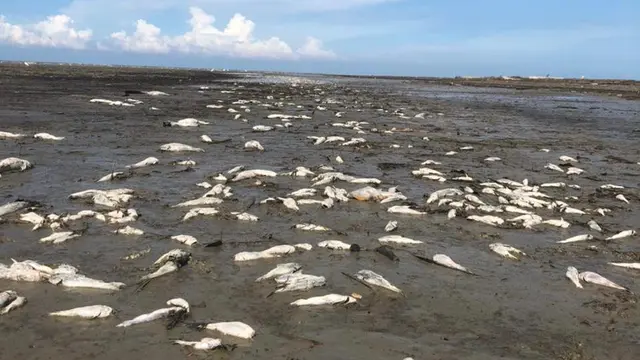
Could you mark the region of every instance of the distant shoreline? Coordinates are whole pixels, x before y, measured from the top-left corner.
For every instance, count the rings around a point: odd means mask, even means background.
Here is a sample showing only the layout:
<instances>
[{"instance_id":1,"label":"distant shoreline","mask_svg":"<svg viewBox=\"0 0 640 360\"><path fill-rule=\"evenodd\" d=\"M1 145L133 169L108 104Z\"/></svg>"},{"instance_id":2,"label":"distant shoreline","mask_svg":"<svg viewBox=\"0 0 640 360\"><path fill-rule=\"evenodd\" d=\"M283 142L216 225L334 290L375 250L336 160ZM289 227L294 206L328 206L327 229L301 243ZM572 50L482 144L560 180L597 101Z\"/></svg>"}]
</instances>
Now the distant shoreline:
<instances>
[{"instance_id":1,"label":"distant shoreline","mask_svg":"<svg viewBox=\"0 0 640 360\"><path fill-rule=\"evenodd\" d=\"M291 73L267 71L254 71L174 67L140 66L86 64L69 64L34 62L0 61L0 73L3 77L28 76L40 76L52 78L86 78L88 74L82 71L76 72L63 71L70 67L81 69L94 69L98 71L89 75L94 80L102 77L111 78L114 72L123 75L163 74L162 79L169 81L177 81L195 84L204 80L214 80L240 78L250 74L273 75L284 75L308 77L329 77L349 79L378 79L407 81L415 84L434 85L505 88L516 90L546 90L613 96L629 100L640 100L640 81L635 80L562 78L541 76L499 76L477 77L433 77L370 75L354 75L303 73Z\"/></svg>"}]
</instances>

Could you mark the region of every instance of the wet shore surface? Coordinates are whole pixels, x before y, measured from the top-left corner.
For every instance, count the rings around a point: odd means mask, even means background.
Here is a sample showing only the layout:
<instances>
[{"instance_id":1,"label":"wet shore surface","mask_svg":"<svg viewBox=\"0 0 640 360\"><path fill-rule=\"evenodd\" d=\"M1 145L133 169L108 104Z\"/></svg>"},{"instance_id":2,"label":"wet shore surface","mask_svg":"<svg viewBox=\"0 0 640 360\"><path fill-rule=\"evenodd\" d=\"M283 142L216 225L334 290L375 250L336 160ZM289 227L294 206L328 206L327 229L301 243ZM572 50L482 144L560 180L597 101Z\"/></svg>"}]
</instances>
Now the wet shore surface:
<instances>
[{"instance_id":1,"label":"wet shore surface","mask_svg":"<svg viewBox=\"0 0 640 360\"><path fill-rule=\"evenodd\" d=\"M30 134L45 132L67 137L62 141L0 140L0 158L16 156L33 162L33 170L3 174L0 183L2 204L20 198L42 202L40 213L74 213L94 206L67 198L70 193L88 189L131 188L137 193L128 205L142 215L132 226L146 231L139 237L112 234L119 226L91 220L75 222L73 228L88 228L82 236L56 246L37 242L51 232L47 229L31 232L31 225L15 222L15 216L5 216L0 226L0 263L31 259L47 264L69 263L91 278L134 284L160 255L178 247L193 253L192 262L178 272L154 280L140 293L129 287L117 292L61 288L47 283L20 283L0 280L0 290L14 289L28 298L28 305L0 318L0 352L2 358L49 359L219 358L224 359L423 359L636 359L640 349L640 314L636 295L591 285L579 290L564 277L567 266L594 271L639 293L638 271L609 266L608 261L640 262L639 238L558 245L556 241L587 232L586 222L593 217L610 234L638 227L640 205L640 102L611 97L544 90L454 86L402 80L311 76L236 74L195 71L75 67L0 67L0 131ZM396 186L413 204L424 205L424 197L437 189L469 185L451 180L444 184L414 177L411 172L429 158L443 163L433 167L453 178L461 170L480 181L503 178L538 183L564 181L582 188L544 189L559 200L576 195L572 207L583 209L607 207L614 211L607 217L537 212L546 219L562 217L573 224L567 230L542 226L530 230L497 228L457 218L448 221L446 211L414 216L387 213L388 204L351 201L326 209L307 204L297 213L258 201L312 185L309 178L278 177L229 183L235 195L217 207L223 212L246 211L261 218L253 223L205 216L182 222L186 210L170 206L200 196L207 191L195 185L239 165L282 172L305 166L329 165L346 174L382 179L381 189ZM242 321L254 327L258 333L252 341L224 340L239 345L234 351L193 354L170 342L174 339L197 340L218 335L181 326L168 331L160 321L123 329L114 327L119 322L164 306L165 300L180 296L194 306L189 321ZM373 250L389 219L399 221L397 233L425 243L396 252L401 261L393 262L373 251L343 252L317 248L276 259L234 264L232 255L241 251L258 251L276 245L337 239ZM274 284L254 281L280 262L302 263L304 272L327 277L327 286L302 293L285 293L266 298ZM91 304L106 304L117 310L116 318L90 321L50 318L47 313ZM364 295L356 306L296 308L287 305L296 299L329 293L348 294L354 292ZM362 269L378 272L404 291L406 297L370 290L342 275ZM427 254L445 253L481 276L476 277L421 262L409 253ZM128 179L96 184L98 178L150 156L158 157L161 164L137 170ZM543 168L548 163L558 163L561 155L576 157L585 174L573 177ZM314 145L306 136L365 137L367 146ZM487 249L492 242L511 244L529 254L520 261L505 260ZM283 124L266 116L273 113L311 116L292 120L292 127L252 133L252 126ZM201 242L224 241L220 248L187 247L168 238L180 234L194 235ZM203 148L204 153L160 153L159 146L173 141ZM212 123L196 128L163 127L163 122L192 117ZM595 189L606 183L622 185L629 205ZM145 102L129 108L88 102L95 97L116 100L136 99ZM324 225L340 232L316 233L291 229L298 222ZM330 123L366 120L365 135ZM125 90L161 90L170 96L124 95ZM244 151L244 143L256 139L266 148L264 152ZM197 161L191 172L169 163L187 158ZM148 249L149 254L134 260L122 260L127 254ZM247 104L249 113L234 103L240 99L261 101ZM351 191L364 186L339 182L334 185ZM213 144L199 142L202 134L211 136ZM500 156L501 162L483 162L487 156ZM206 108L211 104L225 105L219 109ZM239 110L239 120L228 108ZM344 164L333 161L339 154Z\"/></svg>"}]
</instances>

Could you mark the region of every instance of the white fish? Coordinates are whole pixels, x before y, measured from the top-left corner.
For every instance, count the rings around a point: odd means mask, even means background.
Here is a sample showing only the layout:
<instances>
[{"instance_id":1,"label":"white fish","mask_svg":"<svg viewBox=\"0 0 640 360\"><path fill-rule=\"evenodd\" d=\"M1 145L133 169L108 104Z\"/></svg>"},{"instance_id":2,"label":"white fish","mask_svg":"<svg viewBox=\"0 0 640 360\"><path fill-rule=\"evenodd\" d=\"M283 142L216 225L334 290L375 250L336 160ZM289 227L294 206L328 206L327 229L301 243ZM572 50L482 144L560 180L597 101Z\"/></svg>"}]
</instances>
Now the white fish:
<instances>
[{"instance_id":1,"label":"white fish","mask_svg":"<svg viewBox=\"0 0 640 360\"><path fill-rule=\"evenodd\" d=\"M246 339L250 339L254 337L256 332L252 327L245 323L236 321L226 322L209 323L204 327L208 330L216 331L224 335L233 336L239 338Z\"/></svg>"},{"instance_id":2,"label":"white fish","mask_svg":"<svg viewBox=\"0 0 640 360\"><path fill-rule=\"evenodd\" d=\"M234 182L238 181L252 178L260 176L263 177L276 177L277 173L273 171L267 170L256 169L252 170L247 170L237 173L236 176L230 181Z\"/></svg>"},{"instance_id":3,"label":"white fish","mask_svg":"<svg viewBox=\"0 0 640 360\"><path fill-rule=\"evenodd\" d=\"M299 244L294 244L294 247L304 250L309 251L313 249L313 247L311 244L307 243L297 243Z\"/></svg>"},{"instance_id":4,"label":"white fish","mask_svg":"<svg viewBox=\"0 0 640 360\"><path fill-rule=\"evenodd\" d=\"M252 140L245 143L244 148L250 150L255 150L264 151L264 148L259 142L255 140Z\"/></svg>"},{"instance_id":5,"label":"white fish","mask_svg":"<svg viewBox=\"0 0 640 360\"><path fill-rule=\"evenodd\" d=\"M29 161L22 159L14 157L10 157L4 159L0 161L0 173L7 171L24 171L32 168L33 166Z\"/></svg>"},{"instance_id":6,"label":"white fish","mask_svg":"<svg viewBox=\"0 0 640 360\"><path fill-rule=\"evenodd\" d=\"M86 276L72 272L67 272L63 273L58 273L52 276L47 280L54 285L61 285L65 287L78 288L87 288L109 290L119 290L125 286L125 284L120 282L107 282L90 278Z\"/></svg>"},{"instance_id":7,"label":"white fish","mask_svg":"<svg viewBox=\"0 0 640 360\"><path fill-rule=\"evenodd\" d=\"M579 273L579 278L583 281L590 283L608 287L615 288L621 290L628 290L628 288L622 286L615 283L596 273L587 271Z\"/></svg>"},{"instance_id":8,"label":"white fish","mask_svg":"<svg viewBox=\"0 0 640 360\"><path fill-rule=\"evenodd\" d=\"M84 319L95 319L106 318L112 315L113 311L111 307L104 305L92 305L90 306L79 307L71 309L49 313L50 316L69 317L76 317Z\"/></svg>"},{"instance_id":9,"label":"white fish","mask_svg":"<svg viewBox=\"0 0 640 360\"><path fill-rule=\"evenodd\" d=\"M18 296L17 297L10 302L10 303L0 310L0 315L4 315L14 310L23 306L27 303L27 301L26 297Z\"/></svg>"},{"instance_id":10,"label":"white fish","mask_svg":"<svg viewBox=\"0 0 640 360\"><path fill-rule=\"evenodd\" d=\"M137 236L145 234L143 233L145 232L141 230L127 225L123 228L118 229L114 231L114 233L124 235L135 235Z\"/></svg>"},{"instance_id":11,"label":"white fish","mask_svg":"<svg viewBox=\"0 0 640 360\"><path fill-rule=\"evenodd\" d=\"M398 235L388 235L379 238L378 241L383 244L387 244L392 243L396 244L409 245L421 244L424 242L422 241L416 240L405 237Z\"/></svg>"},{"instance_id":12,"label":"white fish","mask_svg":"<svg viewBox=\"0 0 640 360\"><path fill-rule=\"evenodd\" d=\"M274 278L282 275L291 274L298 271L303 267L297 263L284 263L282 264L278 264L275 268L268 272L264 275L257 278L255 282L259 282L268 279Z\"/></svg>"},{"instance_id":13,"label":"white fish","mask_svg":"<svg viewBox=\"0 0 640 360\"><path fill-rule=\"evenodd\" d=\"M545 168L556 171L564 173L565 171L563 169L556 165L551 163L548 163L545 167Z\"/></svg>"},{"instance_id":14,"label":"white fish","mask_svg":"<svg viewBox=\"0 0 640 360\"><path fill-rule=\"evenodd\" d=\"M253 126L252 130L256 132L265 132L270 131L274 129L275 128L271 126L261 125L257 125Z\"/></svg>"},{"instance_id":15,"label":"white fish","mask_svg":"<svg viewBox=\"0 0 640 360\"><path fill-rule=\"evenodd\" d=\"M44 243L48 243L57 244L62 243L66 241L81 236L71 231L67 231L65 232L55 232L52 234L46 237L40 239L39 242Z\"/></svg>"},{"instance_id":16,"label":"white fish","mask_svg":"<svg viewBox=\"0 0 640 360\"><path fill-rule=\"evenodd\" d=\"M341 241L337 240L326 240L318 243L318 247L325 248L333 250L349 250L351 249L351 245Z\"/></svg>"},{"instance_id":17,"label":"white fish","mask_svg":"<svg viewBox=\"0 0 640 360\"><path fill-rule=\"evenodd\" d=\"M213 143L213 141L208 135L204 134L200 136L201 141L205 143Z\"/></svg>"},{"instance_id":18,"label":"white fish","mask_svg":"<svg viewBox=\"0 0 640 360\"><path fill-rule=\"evenodd\" d=\"M594 220L590 220L588 223L588 225L590 228L590 229L595 231L602 232L602 230L600 226Z\"/></svg>"},{"instance_id":19,"label":"white fish","mask_svg":"<svg viewBox=\"0 0 640 360\"><path fill-rule=\"evenodd\" d=\"M219 339L210 338L206 337L198 341L194 341L174 340L174 343L183 346L187 346L191 347L196 350L212 350L222 346L222 341Z\"/></svg>"},{"instance_id":20,"label":"white fish","mask_svg":"<svg viewBox=\"0 0 640 360\"><path fill-rule=\"evenodd\" d=\"M237 219L241 221L253 221L251 222L259 221L259 219L257 216L244 212L231 212L231 215L234 215L236 218Z\"/></svg>"},{"instance_id":21,"label":"white fish","mask_svg":"<svg viewBox=\"0 0 640 360\"><path fill-rule=\"evenodd\" d=\"M283 205L289 209L294 211L298 211L300 210L295 199L289 198L278 198L283 204Z\"/></svg>"},{"instance_id":22,"label":"white fish","mask_svg":"<svg viewBox=\"0 0 640 360\"><path fill-rule=\"evenodd\" d=\"M469 273L471 273L468 269L460 265L455 262L448 256L444 254L437 254L433 256L433 261L438 264L446 267L464 272Z\"/></svg>"},{"instance_id":23,"label":"white fish","mask_svg":"<svg viewBox=\"0 0 640 360\"><path fill-rule=\"evenodd\" d=\"M320 225L317 225L308 223L305 223L301 224L296 224L295 227L297 229L307 231L331 231L331 229Z\"/></svg>"},{"instance_id":24,"label":"white fish","mask_svg":"<svg viewBox=\"0 0 640 360\"><path fill-rule=\"evenodd\" d=\"M578 162L578 160L574 158L564 155L559 157L559 160L563 162Z\"/></svg>"},{"instance_id":25,"label":"white fish","mask_svg":"<svg viewBox=\"0 0 640 360\"><path fill-rule=\"evenodd\" d=\"M632 236L636 234L636 231L634 230L625 230L614 235L606 238L605 240L613 240L620 239Z\"/></svg>"},{"instance_id":26,"label":"white fish","mask_svg":"<svg viewBox=\"0 0 640 360\"><path fill-rule=\"evenodd\" d=\"M179 235L171 236L171 239L179 242L184 244L188 246L192 246L197 243L198 243L198 241L195 237L188 235L181 235L183 234Z\"/></svg>"},{"instance_id":27,"label":"white fish","mask_svg":"<svg viewBox=\"0 0 640 360\"><path fill-rule=\"evenodd\" d=\"M616 189L621 190L619 189L624 189L624 186L622 186L611 184L605 184L600 186L601 189L610 190Z\"/></svg>"},{"instance_id":28,"label":"white fish","mask_svg":"<svg viewBox=\"0 0 640 360\"><path fill-rule=\"evenodd\" d=\"M615 198L628 204L629 204L629 202L625 197L623 194L617 194Z\"/></svg>"},{"instance_id":29,"label":"white fish","mask_svg":"<svg viewBox=\"0 0 640 360\"><path fill-rule=\"evenodd\" d=\"M177 312L183 311L190 312L189 305L184 299L177 298L167 301L168 308L162 308L154 311L150 313L140 315L130 320L125 321L115 326L117 327L127 327L152 321L167 317Z\"/></svg>"},{"instance_id":30,"label":"white fish","mask_svg":"<svg viewBox=\"0 0 640 360\"><path fill-rule=\"evenodd\" d=\"M526 254L520 250L510 245L505 244L501 243L493 243L489 245L490 249L501 256L515 260L519 260L520 255L526 256Z\"/></svg>"},{"instance_id":31,"label":"white fish","mask_svg":"<svg viewBox=\"0 0 640 360\"><path fill-rule=\"evenodd\" d=\"M445 197L460 196L464 194L461 190L454 188L446 188L448 189L444 189L438 190L430 194L429 198L428 198L426 203L429 204L434 202Z\"/></svg>"},{"instance_id":32,"label":"white fish","mask_svg":"<svg viewBox=\"0 0 640 360\"><path fill-rule=\"evenodd\" d=\"M215 197L202 197L195 199L186 201L172 206L173 207L184 207L199 206L216 205L220 204L224 202L223 200Z\"/></svg>"},{"instance_id":33,"label":"white fish","mask_svg":"<svg viewBox=\"0 0 640 360\"><path fill-rule=\"evenodd\" d=\"M540 187L544 188L547 187L561 188L566 187L566 183L562 182L558 182L554 183L546 183L540 184Z\"/></svg>"},{"instance_id":34,"label":"white fish","mask_svg":"<svg viewBox=\"0 0 640 360\"><path fill-rule=\"evenodd\" d=\"M272 258L290 254L295 252L296 248L290 245L278 245L262 251L256 252L241 252L234 255L234 261L247 261Z\"/></svg>"},{"instance_id":35,"label":"white fish","mask_svg":"<svg viewBox=\"0 0 640 360\"><path fill-rule=\"evenodd\" d=\"M390 283L390 282L380 275L370 270L363 270L365 269L359 271L355 274L355 278L366 283L370 285L381 287L397 293L403 293L400 289Z\"/></svg>"},{"instance_id":36,"label":"white fish","mask_svg":"<svg viewBox=\"0 0 640 360\"><path fill-rule=\"evenodd\" d=\"M274 279L278 285L274 293L278 293L294 291L306 291L316 287L321 287L326 285L326 278L323 276L319 276L304 274L297 272L297 273L282 275Z\"/></svg>"},{"instance_id":37,"label":"white fish","mask_svg":"<svg viewBox=\"0 0 640 360\"><path fill-rule=\"evenodd\" d=\"M504 219L501 218L496 216L488 215L481 216L477 215L472 215L467 217L468 221L469 220L480 222L489 225L494 226L498 226L504 224Z\"/></svg>"},{"instance_id":38,"label":"white fish","mask_svg":"<svg viewBox=\"0 0 640 360\"><path fill-rule=\"evenodd\" d=\"M579 175L583 173L584 171L585 170L575 167L569 167L567 170L566 174L569 175Z\"/></svg>"},{"instance_id":39,"label":"white fish","mask_svg":"<svg viewBox=\"0 0 640 360\"><path fill-rule=\"evenodd\" d=\"M344 161L340 156L336 156L335 161L340 164L344 163Z\"/></svg>"},{"instance_id":40,"label":"white fish","mask_svg":"<svg viewBox=\"0 0 640 360\"><path fill-rule=\"evenodd\" d=\"M498 157L488 157L483 160L489 162L501 161L502 159Z\"/></svg>"},{"instance_id":41,"label":"white fish","mask_svg":"<svg viewBox=\"0 0 640 360\"><path fill-rule=\"evenodd\" d=\"M544 224L546 224L562 228L566 228L570 227L571 224L563 219L563 218L559 219L551 219L543 221L541 222Z\"/></svg>"},{"instance_id":42,"label":"white fish","mask_svg":"<svg viewBox=\"0 0 640 360\"><path fill-rule=\"evenodd\" d=\"M396 221L389 221L385 227L385 232L391 232L397 229L398 227L398 222Z\"/></svg>"},{"instance_id":43,"label":"white fish","mask_svg":"<svg viewBox=\"0 0 640 360\"><path fill-rule=\"evenodd\" d=\"M443 155L448 156L452 156L458 153L455 151L450 151L448 152L447 152Z\"/></svg>"},{"instance_id":44,"label":"white fish","mask_svg":"<svg viewBox=\"0 0 640 360\"><path fill-rule=\"evenodd\" d=\"M110 181L121 177L125 174L122 172L113 172L100 178L97 182L101 182Z\"/></svg>"},{"instance_id":45,"label":"white fish","mask_svg":"<svg viewBox=\"0 0 640 360\"><path fill-rule=\"evenodd\" d=\"M160 149L161 151L174 152L204 152L204 149L199 148L179 143L169 143L161 146Z\"/></svg>"},{"instance_id":46,"label":"white fish","mask_svg":"<svg viewBox=\"0 0 640 360\"><path fill-rule=\"evenodd\" d=\"M16 133L15 133L0 131L0 139L18 139L26 136L27 135Z\"/></svg>"},{"instance_id":47,"label":"white fish","mask_svg":"<svg viewBox=\"0 0 640 360\"><path fill-rule=\"evenodd\" d=\"M352 296L347 295L331 294L322 296L318 296L305 299L299 299L295 301L290 303L290 305L295 306L310 306L327 305L348 304L357 302L356 298Z\"/></svg>"},{"instance_id":48,"label":"white fish","mask_svg":"<svg viewBox=\"0 0 640 360\"><path fill-rule=\"evenodd\" d=\"M303 188L290 193L286 196L297 197L308 197L313 196L317 193L317 189L307 188Z\"/></svg>"},{"instance_id":49,"label":"white fish","mask_svg":"<svg viewBox=\"0 0 640 360\"><path fill-rule=\"evenodd\" d=\"M185 221L197 216L201 215L206 216L212 216L217 214L220 212L216 209L211 207L208 207L204 208L194 208L188 211L185 215L182 220Z\"/></svg>"},{"instance_id":50,"label":"white fish","mask_svg":"<svg viewBox=\"0 0 640 360\"><path fill-rule=\"evenodd\" d=\"M202 187L206 189L209 189L213 187L211 184L205 181L206 182L202 182L195 185L201 187Z\"/></svg>"},{"instance_id":51,"label":"white fish","mask_svg":"<svg viewBox=\"0 0 640 360\"><path fill-rule=\"evenodd\" d=\"M159 160L157 158L153 157L147 157L147 158L137 163L125 166L128 168L139 168L158 164Z\"/></svg>"},{"instance_id":52,"label":"white fish","mask_svg":"<svg viewBox=\"0 0 640 360\"><path fill-rule=\"evenodd\" d=\"M556 242L561 244L568 243L584 241L592 240L593 238L593 236L589 234L581 234L583 235L579 235L568 238L564 240L558 241Z\"/></svg>"},{"instance_id":53,"label":"white fish","mask_svg":"<svg viewBox=\"0 0 640 360\"><path fill-rule=\"evenodd\" d=\"M168 123L172 126L185 127L197 127L200 125L207 125L210 123L191 118L186 118L180 120L176 122L172 122Z\"/></svg>"},{"instance_id":54,"label":"white fish","mask_svg":"<svg viewBox=\"0 0 640 360\"><path fill-rule=\"evenodd\" d=\"M392 206L386 210L390 213L395 213L413 215L422 215L427 213L413 209L411 209L410 206L406 205L399 205L395 206Z\"/></svg>"},{"instance_id":55,"label":"white fish","mask_svg":"<svg viewBox=\"0 0 640 360\"><path fill-rule=\"evenodd\" d=\"M621 263L609 262L610 265L626 268L631 269L636 269L640 270L640 264L639 262L631 263Z\"/></svg>"},{"instance_id":56,"label":"white fish","mask_svg":"<svg viewBox=\"0 0 640 360\"><path fill-rule=\"evenodd\" d=\"M565 276L571 281L572 281L577 288L583 288L582 284L580 283L580 279L578 270L574 267L573 266L569 266L566 271Z\"/></svg>"},{"instance_id":57,"label":"white fish","mask_svg":"<svg viewBox=\"0 0 640 360\"><path fill-rule=\"evenodd\" d=\"M54 135L47 133L38 133L33 136L33 137L37 139L47 140L51 140L58 141L65 139L65 137L54 136Z\"/></svg>"},{"instance_id":58,"label":"white fish","mask_svg":"<svg viewBox=\"0 0 640 360\"><path fill-rule=\"evenodd\" d=\"M146 91L145 94L152 96L168 96L170 95L166 93L161 91L153 90L151 91Z\"/></svg>"}]
</instances>

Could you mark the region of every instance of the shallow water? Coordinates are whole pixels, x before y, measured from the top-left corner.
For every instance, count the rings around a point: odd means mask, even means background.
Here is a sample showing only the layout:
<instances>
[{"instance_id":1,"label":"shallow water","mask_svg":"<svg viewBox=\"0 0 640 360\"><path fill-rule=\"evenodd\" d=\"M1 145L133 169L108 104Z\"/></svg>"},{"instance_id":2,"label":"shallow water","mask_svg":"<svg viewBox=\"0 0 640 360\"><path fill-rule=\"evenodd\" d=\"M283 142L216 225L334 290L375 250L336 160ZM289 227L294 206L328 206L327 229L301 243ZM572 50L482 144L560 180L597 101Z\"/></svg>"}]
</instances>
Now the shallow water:
<instances>
[{"instance_id":1,"label":"shallow water","mask_svg":"<svg viewBox=\"0 0 640 360\"><path fill-rule=\"evenodd\" d=\"M92 188L132 188L137 196L129 205L142 215L133 225L147 233L140 237L111 234L118 227L91 220L86 234L61 245L47 246L37 242L50 231L30 232L30 224L0 223L0 261L31 259L46 263L70 263L90 277L133 284L160 255L173 248L187 248L168 237L188 233L204 243L221 239L225 245L218 248L191 248L194 260L179 272L152 281L141 293L128 288L116 293L59 288L49 284L16 283L0 280L0 290L13 289L29 299L27 306L0 318L2 358L93 359L134 358L174 359L189 354L169 340L179 338L194 340L218 334L179 326L167 332L161 321L124 329L114 327L118 322L164 306L166 299L182 296L194 306L190 321L244 321L258 330L255 339L228 353L218 351L212 356L227 359L400 359L409 355L417 359L634 359L640 347L638 298L590 285L579 291L563 276L567 266L594 271L639 292L638 272L607 266L608 260L638 261L640 250L636 237L610 243L581 243L558 246L555 241L586 232L587 216L564 215L574 225L567 230L539 227L535 230L499 229L458 218L447 221L446 213L412 216L386 213L387 205L351 201L327 210L307 204L296 214L279 205L259 205L259 200L288 193L311 184L310 179L268 178L258 187L252 179L230 184L235 196L217 207L224 213L245 210L261 218L257 224L206 216L180 222L187 210L169 207L179 202L199 197L207 191L194 185L237 165L281 171L328 164L348 174L383 179L382 188L397 186L413 203L424 204L423 196L441 188L466 184L415 179L410 172L428 158L444 163L433 168L446 172L461 169L480 181L505 177L537 183L561 181L582 185L582 190L547 189L549 195L581 197L572 206L579 208L611 207L615 216L595 218L602 227L613 232L638 227L638 176L640 172L640 134L632 132L638 126L640 103L615 99L504 90L451 87L419 87L411 83L388 80L313 79L294 88L287 86L288 77L279 75L234 87L233 82L201 82L146 87L144 77L111 87L99 82L51 90L49 81L35 77L16 80L2 88L1 131L32 133L44 131L67 138L60 142L0 140L1 157L19 156L36 164L28 172L5 174L0 179L0 196L4 203L21 197L43 202L47 212L66 213L93 207L67 198L70 193ZM386 223L398 219L398 234L426 242L409 250L427 254L444 253L481 276L475 277L420 262L407 251L397 250L401 262L394 263L372 251L348 253L316 248L279 259L236 264L232 260L236 252L264 250L269 246L336 239L374 249ZM280 262L298 261L307 273L326 276L328 286L303 293L284 293L265 298L273 289L272 283L253 281ZM364 299L354 307L291 308L291 300L330 293L361 293ZM48 312L95 304L113 306L118 318L90 321L48 318ZM371 291L340 273L372 269L406 292L406 298L381 291ZM340 104L321 104L330 110L314 112L312 120L292 120L293 127L265 133L251 133L251 126L283 123L265 117L272 113L311 115L319 99L337 99ZM171 97L131 96L145 103L127 109L88 102L93 97L122 100L122 89L135 87L171 93ZM162 164L138 170L127 180L96 184L98 178L152 155ZM587 173L574 178L543 169L548 162L559 163L558 155L581 156L579 165ZM342 147L336 143L314 146L308 135L364 136L371 148ZM413 128L412 132L360 135L349 129L328 126L332 123L352 120L369 122L365 129ZM249 104L248 122L236 121L227 110L236 99L285 102L283 107ZM531 255L519 262L504 260L488 250L489 242L507 242ZM630 206L609 197L589 196L603 183L623 184ZM158 152L160 144L178 142L205 148L205 153L176 154ZM188 117L210 121L212 125L186 129L161 127L164 122ZM305 232L290 228L304 221L326 226L345 234ZM189 158L198 162L193 171L185 172L169 162ZM247 140L258 140L267 150L258 154L242 149ZM120 259L132 252L151 248L150 254L129 262ZM203 133L226 143L204 144L198 140ZM444 153L470 144L474 149L445 157ZM488 156L501 156L502 162L487 164L482 160ZM364 186L338 182L334 185L351 190ZM410 118L405 120L391 113L400 107ZM204 108L219 101L226 106L220 110ZM193 84L210 86L212 90L199 92ZM544 211L544 218L560 218L560 214ZM338 154L346 161L342 165L332 161ZM336 118L333 111L344 111L344 118ZM633 160L629 165L610 156ZM425 120L412 116L426 111Z\"/></svg>"}]
</instances>

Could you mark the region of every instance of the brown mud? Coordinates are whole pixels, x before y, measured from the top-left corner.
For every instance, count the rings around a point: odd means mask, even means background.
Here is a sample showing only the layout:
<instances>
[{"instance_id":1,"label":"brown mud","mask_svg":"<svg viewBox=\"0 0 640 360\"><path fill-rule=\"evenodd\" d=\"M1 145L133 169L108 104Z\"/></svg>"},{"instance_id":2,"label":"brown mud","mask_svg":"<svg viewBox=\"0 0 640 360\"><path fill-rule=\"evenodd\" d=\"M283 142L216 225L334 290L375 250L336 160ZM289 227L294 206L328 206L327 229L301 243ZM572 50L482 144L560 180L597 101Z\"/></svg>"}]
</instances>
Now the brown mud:
<instances>
[{"instance_id":1,"label":"brown mud","mask_svg":"<svg viewBox=\"0 0 640 360\"><path fill-rule=\"evenodd\" d=\"M170 235L191 234L204 243L221 239L224 245L215 248L191 247L194 260L178 272L155 280L139 293L130 287L114 293L60 288L52 285L0 281L0 290L14 289L28 298L28 305L0 318L0 359L178 359L182 358L249 359L433 359L481 360L506 359L636 359L640 351L640 313L637 296L591 285L579 290L564 277L566 266L595 271L640 293L639 272L608 266L609 261L639 261L638 239L558 245L556 241L586 232L589 216L564 215L574 225L564 230L542 227L531 230L495 228L438 213L418 217L386 213L387 205L351 201L326 209L306 205L296 214L275 205L258 205L258 200L310 186L309 179L266 178L262 187L249 180L230 184L235 196L218 207L224 212L245 210L261 218L256 224L215 217L179 221L186 211L169 206L204 194L195 184L237 165L281 171L330 164L343 173L382 179L382 187L396 186L413 202L422 206L425 195L444 187L466 185L452 182L445 185L412 177L411 171L429 158L444 163L437 168L450 177L461 169L480 181L505 177L537 183L561 181L578 184L583 189L548 189L558 199L574 194L573 208L609 207L613 215L595 218L609 234L638 227L640 159L640 101L572 93L570 86L559 91L498 88L496 83L434 83L418 80L240 74L177 70L94 67L9 65L0 67L0 130L31 134L44 131L67 138L60 142L0 140L0 158L16 156L32 161L36 167L23 173L3 174L0 183L2 204L22 197L44 203L44 213L74 212L92 207L66 198L69 194L86 189L126 187L137 191L130 205L142 215L132 226L146 230L140 238L112 234L117 227L89 220L86 234L65 244L49 246L38 242L49 230L30 231L31 225L17 223L8 215L0 225L0 263L29 259L49 264L70 263L91 277L134 284L160 254L184 246L169 239ZM475 277L422 262L404 251L396 251L400 261L394 262L376 252L342 253L317 248L280 259L237 264L231 260L236 252L260 250L277 244L312 243L332 238L374 249L387 221L399 220L398 234L426 241L411 251L428 255L443 252L481 276ZM172 344L171 339L195 340L218 335L180 325L168 331L160 321L121 330L116 323L158 308L171 297L183 297L193 305L190 321L245 321L258 331L252 342L224 341L240 345L232 352L192 353ZM253 281L281 261L302 263L304 272L327 277L327 287L303 293L277 294L266 299L273 285ZM364 299L352 307L291 308L291 300L329 293L361 293ZM116 318L88 321L48 318L49 312L93 304L107 304L117 310ZM362 269L377 271L405 292L406 297L370 290L342 275ZM160 159L160 165L138 170L126 180L97 184L96 179L152 155ZM263 133L251 132L252 125L282 123L265 117L273 113L312 115L312 120L293 120L294 127ZM560 155L578 156L586 175L570 178L543 168L549 162L558 163ZM368 146L313 145L309 135L334 135L367 138ZM487 249L491 242L509 243L530 255L517 262L503 259ZM351 129L332 127L331 122L369 121L365 129L412 129L406 132L357 134ZM178 142L205 148L205 153L185 154L159 153L160 144ZM272 106L250 105L242 123L226 110L238 99L255 99ZM604 183L624 185L629 206L594 190ZM324 225L347 235L301 232L290 227L303 221ZM165 122L189 117L212 122L192 130L161 126ZM124 100L129 97L145 102L132 108L89 103L92 98ZM183 172L169 162L189 158L198 162L193 171ZM263 153L246 152L243 143L256 139L267 149ZM126 90L160 90L171 96L125 95ZM149 249L151 253L134 260L121 260L126 254ZM445 152L471 145L475 149L444 157ZM482 160L488 156L500 156L504 161L488 164ZM226 142L200 143L201 134ZM544 218L557 218L561 215L545 209ZM346 161L343 165L332 162L338 154ZM350 191L361 186L336 183ZM221 100L222 109L205 108ZM317 105L327 106L328 111L315 110ZM425 119L412 117L425 112Z\"/></svg>"}]
</instances>

